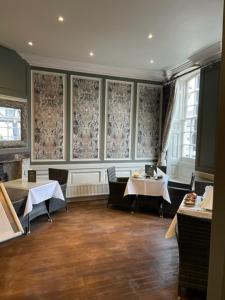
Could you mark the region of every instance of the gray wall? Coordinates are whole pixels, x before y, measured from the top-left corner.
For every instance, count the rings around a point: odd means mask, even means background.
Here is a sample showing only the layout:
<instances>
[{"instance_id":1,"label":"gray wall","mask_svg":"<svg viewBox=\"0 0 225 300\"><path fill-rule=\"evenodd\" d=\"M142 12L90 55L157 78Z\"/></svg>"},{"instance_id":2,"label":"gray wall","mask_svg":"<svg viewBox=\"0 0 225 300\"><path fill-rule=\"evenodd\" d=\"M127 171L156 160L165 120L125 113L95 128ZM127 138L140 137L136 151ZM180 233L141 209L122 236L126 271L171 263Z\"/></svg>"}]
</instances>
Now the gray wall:
<instances>
[{"instance_id":1,"label":"gray wall","mask_svg":"<svg viewBox=\"0 0 225 300\"><path fill-rule=\"evenodd\" d=\"M216 133L216 125L218 112L219 90L220 66L220 61L215 63L201 70L200 87L199 106L198 127L197 143L196 160L196 170L202 172L214 174L215 162L215 155Z\"/></svg>"},{"instance_id":2,"label":"gray wall","mask_svg":"<svg viewBox=\"0 0 225 300\"><path fill-rule=\"evenodd\" d=\"M29 67L28 63L24 60L13 50L0 46L0 94L22 98L27 98L28 96L27 91L28 85Z\"/></svg>"},{"instance_id":3,"label":"gray wall","mask_svg":"<svg viewBox=\"0 0 225 300\"><path fill-rule=\"evenodd\" d=\"M30 105L30 91L29 93L30 87L30 67L28 63L20 56L13 50L0 46L0 94L20 98L24 98L28 100L28 108ZM6 160L10 160L14 159L15 155L22 153L21 158L28 155L23 153L29 151L30 147L29 148L30 143L28 140L28 149L0 149L0 162ZM28 117L28 123L30 123L29 116Z\"/></svg>"}]
</instances>

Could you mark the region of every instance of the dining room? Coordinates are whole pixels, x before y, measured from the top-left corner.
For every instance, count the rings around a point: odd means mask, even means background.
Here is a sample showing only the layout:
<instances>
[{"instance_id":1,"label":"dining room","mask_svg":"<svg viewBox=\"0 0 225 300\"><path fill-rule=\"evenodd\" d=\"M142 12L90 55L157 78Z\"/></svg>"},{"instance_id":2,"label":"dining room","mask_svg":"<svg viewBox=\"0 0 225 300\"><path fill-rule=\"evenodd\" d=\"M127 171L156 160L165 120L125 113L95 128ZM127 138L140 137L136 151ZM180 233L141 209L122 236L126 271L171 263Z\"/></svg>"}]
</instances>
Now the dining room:
<instances>
[{"instance_id":1,"label":"dining room","mask_svg":"<svg viewBox=\"0 0 225 300\"><path fill-rule=\"evenodd\" d=\"M224 210L222 198L224 186L222 182L224 130L222 81L224 77L223 41L223 1L153 1L69 0L62 2L57 0L37 1L1 1L0 32L0 273L1 299L160 299L214 299L223 300L223 235L221 231ZM29 277L29 287L25 279ZM33 262L27 265L27 259Z\"/></svg>"}]
</instances>

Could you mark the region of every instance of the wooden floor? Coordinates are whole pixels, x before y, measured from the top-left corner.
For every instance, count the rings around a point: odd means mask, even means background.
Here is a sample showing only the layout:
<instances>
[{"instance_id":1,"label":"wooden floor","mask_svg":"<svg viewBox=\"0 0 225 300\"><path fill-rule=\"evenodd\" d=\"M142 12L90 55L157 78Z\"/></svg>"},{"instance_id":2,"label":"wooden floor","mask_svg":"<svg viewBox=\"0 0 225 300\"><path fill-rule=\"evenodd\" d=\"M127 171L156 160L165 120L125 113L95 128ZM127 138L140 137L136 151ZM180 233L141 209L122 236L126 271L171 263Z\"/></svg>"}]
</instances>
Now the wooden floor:
<instances>
[{"instance_id":1,"label":"wooden floor","mask_svg":"<svg viewBox=\"0 0 225 300\"><path fill-rule=\"evenodd\" d=\"M53 215L53 223L48 223L44 215L31 223L31 236L24 236L7 242L0 245L0 299L31 300L60 299L115 300L132 299L168 300L177 298L178 249L176 239L166 240L164 237L171 219L162 219L155 215L140 213L131 214L125 211L107 209L105 203L101 201L97 202L76 203L70 204L69 212L58 212ZM181 299L205 299L198 295L190 294Z\"/></svg>"}]
</instances>

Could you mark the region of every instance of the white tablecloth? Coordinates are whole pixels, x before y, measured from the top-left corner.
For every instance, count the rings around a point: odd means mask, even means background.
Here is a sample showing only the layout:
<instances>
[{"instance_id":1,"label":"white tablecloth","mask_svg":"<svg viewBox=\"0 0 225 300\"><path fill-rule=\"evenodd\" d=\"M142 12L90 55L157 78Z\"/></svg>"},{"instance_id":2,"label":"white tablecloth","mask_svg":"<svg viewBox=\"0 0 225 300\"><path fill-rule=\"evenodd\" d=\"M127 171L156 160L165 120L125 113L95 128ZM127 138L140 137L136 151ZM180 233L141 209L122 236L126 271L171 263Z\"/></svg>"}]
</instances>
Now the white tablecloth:
<instances>
[{"instance_id":1,"label":"white tablecloth","mask_svg":"<svg viewBox=\"0 0 225 300\"><path fill-rule=\"evenodd\" d=\"M167 201L171 204L167 186L168 180L168 176L164 175L162 179L158 179L156 180L152 178L129 178L124 194L124 196L131 194L140 195L157 196L161 196Z\"/></svg>"},{"instance_id":2,"label":"white tablecloth","mask_svg":"<svg viewBox=\"0 0 225 300\"><path fill-rule=\"evenodd\" d=\"M201 218L212 219L212 212L201 208L200 206L201 202L201 197L197 197L197 199L196 203L194 207L190 207L186 206L185 207L184 200L182 202L177 212L183 214ZM167 238L171 238L175 236L176 234L177 217L176 214L170 225L167 232L165 237Z\"/></svg>"},{"instance_id":3,"label":"white tablecloth","mask_svg":"<svg viewBox=\"0 0 225 300\"><path fill-rule=\"evenodd\" d=\"M24 213L24 216L30 213L32 210L34 204L38 204L53 197L58 198L64 201L65 201L61 188L58 182L59 181L51 180L36 180L38 181L34 183L32 182L28 182L27 179L19 179L10 181L4 183L6 187L20 189L29 191L28 192L28 196Z\"/></svg>"}]
</instances>

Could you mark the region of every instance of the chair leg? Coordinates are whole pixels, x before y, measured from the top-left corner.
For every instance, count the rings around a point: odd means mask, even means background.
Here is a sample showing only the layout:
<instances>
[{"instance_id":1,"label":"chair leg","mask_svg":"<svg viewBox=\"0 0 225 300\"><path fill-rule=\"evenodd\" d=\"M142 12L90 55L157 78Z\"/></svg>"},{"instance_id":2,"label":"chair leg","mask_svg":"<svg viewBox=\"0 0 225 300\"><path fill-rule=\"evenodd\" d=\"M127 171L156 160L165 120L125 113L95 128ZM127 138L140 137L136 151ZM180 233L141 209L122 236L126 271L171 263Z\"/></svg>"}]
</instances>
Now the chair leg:
<instances>
[{"instance_id":1,"label":"chair leg","mask_svg":"<svg viewBox=\"0 0 225 300\"><path fill-rule=\"evenodd\" d=\"M181 298L181 287L179 283L178 286L178 294L177 299L180 300Z\"/></svg>"},{"instance_id":2,"label":"chair leg","mask_svg":"<svg viewBox=\"0 0 225 300\"><path fill-rule=\"evenodd\" d=\"M66 202L66 212L68 213L69 212L68 205Z\"/></svg>"},{"instance_id":3,"label":"chair leg","mask_svg":"<svg viewBox=\"0 0 225 300\"><path fill-rule=\"evenodd\" d=\"M48 220L49 222L53 222L52 218L51 217L49 212L47 212Z\"/></svg>"}]
</instances>

